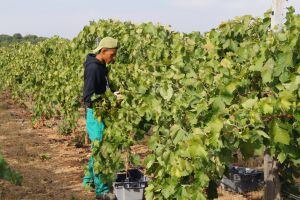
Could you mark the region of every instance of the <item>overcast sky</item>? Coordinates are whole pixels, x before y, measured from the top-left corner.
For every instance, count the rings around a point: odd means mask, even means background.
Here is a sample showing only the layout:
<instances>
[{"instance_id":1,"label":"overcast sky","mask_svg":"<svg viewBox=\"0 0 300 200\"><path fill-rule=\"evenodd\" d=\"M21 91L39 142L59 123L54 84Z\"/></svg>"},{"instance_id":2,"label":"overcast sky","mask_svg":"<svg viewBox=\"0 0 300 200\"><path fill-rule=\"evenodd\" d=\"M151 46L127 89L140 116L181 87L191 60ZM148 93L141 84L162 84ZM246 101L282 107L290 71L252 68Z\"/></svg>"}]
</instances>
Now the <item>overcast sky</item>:
<instances>
[{"instance_id":1,"label":"overcast sky","mask_svg":"<svg viewBox=\"0 0 300 200\"><path fill-rule=\"evenodd\" d=\"M218 25L222 22L238 16L249 14L256 16L262 16L265 11L271 8L272 0L104 0L23 0L0 0L0 34L6 34L21 33L22 35L29 34L33 34L50 37L50 36L57 35L68 38L75 37L85 25L89 24L90 20L107 19L109 18L123 20L129 20L135 22L147 22L151 21L155 23L159 22L163 24L167 24L172 26L174 30L186 32L195 31L205 32ZM289 0L289 4L296 8L298 14L300 10L300 0Z\"/></svg>"}]
</instances>

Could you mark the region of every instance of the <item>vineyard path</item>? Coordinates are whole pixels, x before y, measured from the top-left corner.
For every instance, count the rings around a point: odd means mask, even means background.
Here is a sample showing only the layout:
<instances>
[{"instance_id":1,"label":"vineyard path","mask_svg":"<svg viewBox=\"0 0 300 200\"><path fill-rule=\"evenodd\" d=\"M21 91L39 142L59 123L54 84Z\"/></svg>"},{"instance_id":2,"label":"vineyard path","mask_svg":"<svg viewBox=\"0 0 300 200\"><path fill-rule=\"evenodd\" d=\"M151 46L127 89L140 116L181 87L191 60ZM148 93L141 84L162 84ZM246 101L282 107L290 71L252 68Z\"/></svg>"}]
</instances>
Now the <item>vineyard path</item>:
<instances>
[{"instance_id":1,"label":"vineyard path","mask_svg":"<svg viewBox=\"0 0 300 200\"><path fill-rule=\"evenodd\" d=\"M0 150L6 160L13 169L21 173L23 177L23 181L21 186L16 186L6 181L0 180L0 200L12 200L16 199L37 200L46 200L50 199L61 200L94 199L94 194L84 189L81 184L83 173L83 166L87 159L89 148L76 148L71 136L64 136L57 133L56 129L52 128L44 127L37 129L33 129L31 123L31 118L29 112L17 105L5 95L1 94L0 97Z\"/></svg>"}]
</instances>

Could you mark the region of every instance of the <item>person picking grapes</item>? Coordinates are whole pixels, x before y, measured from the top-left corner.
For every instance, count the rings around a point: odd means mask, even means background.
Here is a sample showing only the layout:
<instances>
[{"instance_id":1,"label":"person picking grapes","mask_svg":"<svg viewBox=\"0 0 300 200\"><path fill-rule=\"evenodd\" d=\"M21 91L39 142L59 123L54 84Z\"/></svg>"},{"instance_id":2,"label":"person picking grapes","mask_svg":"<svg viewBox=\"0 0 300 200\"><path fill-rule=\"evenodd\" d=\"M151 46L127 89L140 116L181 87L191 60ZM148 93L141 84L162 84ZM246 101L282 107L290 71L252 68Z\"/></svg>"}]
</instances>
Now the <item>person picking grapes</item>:
<instances>
[{"instance_id":1,"label":"person picking grapes","mask_svg":"<svg viewBox=\"0 0 300 200\"><path fill-rule=\"evenodd\" d=\"M114 62L117 53L118 43L117 39L110 37L104 37L100 42L97 48L92 53L88 54L86 60L84 64L84 81L83 98L86 109L86 127L89 138L92 142L97 140L102 141L103 133L105 128L102 119L99 120L94 114L93 105L100 100L99 97L94 99L93 97L99 95L104 94L109 87L108 72L106 65ZM95 173L93 165L94 165L94 158L92 154L88 163L88 173L86 173L83 179L83 185L86 187L95 187L96 199L115 199L115 197L110 191L108 185L104 183L100 173Z\"/></svg>"}]
</instances>

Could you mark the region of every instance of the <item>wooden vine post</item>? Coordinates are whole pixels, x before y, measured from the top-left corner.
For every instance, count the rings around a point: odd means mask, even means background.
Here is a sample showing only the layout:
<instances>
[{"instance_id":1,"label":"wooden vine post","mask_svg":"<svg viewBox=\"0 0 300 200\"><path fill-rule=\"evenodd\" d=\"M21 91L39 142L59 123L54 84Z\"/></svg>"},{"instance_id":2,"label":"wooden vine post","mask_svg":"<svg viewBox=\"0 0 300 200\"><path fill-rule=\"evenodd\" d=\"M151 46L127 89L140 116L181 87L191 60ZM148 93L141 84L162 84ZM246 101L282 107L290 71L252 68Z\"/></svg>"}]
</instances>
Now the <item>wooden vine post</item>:
<instances>
[{"instance_id":1,"label":"wooden vine post","mask_svg":"<svg viewBox=\"0 0 300 200\"><path fill-rule=\"evenodd\" d=\"M267 200L277 200L282 199L281 194L281 186L279 178L278 169L278 161L271 156L270 153L269 149L265 149L264 160L264 180L266 184L264 194L264 199ZM277 32L281 31L283 27L284 22L286 15L287 0L273 0L272 11L271 23L271 27L272 31Z\"/></svg>"}]
</instances>

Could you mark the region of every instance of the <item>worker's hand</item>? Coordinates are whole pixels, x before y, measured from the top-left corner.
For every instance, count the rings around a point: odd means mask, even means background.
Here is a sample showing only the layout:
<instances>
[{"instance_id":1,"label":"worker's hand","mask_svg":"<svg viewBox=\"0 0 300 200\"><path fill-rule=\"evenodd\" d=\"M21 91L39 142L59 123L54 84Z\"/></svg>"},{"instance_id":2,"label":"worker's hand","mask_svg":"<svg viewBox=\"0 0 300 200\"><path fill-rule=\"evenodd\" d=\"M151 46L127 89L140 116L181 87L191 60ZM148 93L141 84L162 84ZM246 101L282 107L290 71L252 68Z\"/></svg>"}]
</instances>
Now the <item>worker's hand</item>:
<instances>
[{"instance_id":1,"label":"worker's hand","mask_svg":"<svg viewBox=\"0 0 300 200\"><path fill-rule=\"evenodd\" d=\"M119 99L123 99L123 95L121 95L119 91L115 91L114 94L117 98L119 101Z\"/></svg>"}]
</instances>

